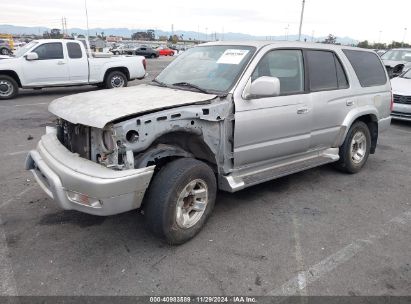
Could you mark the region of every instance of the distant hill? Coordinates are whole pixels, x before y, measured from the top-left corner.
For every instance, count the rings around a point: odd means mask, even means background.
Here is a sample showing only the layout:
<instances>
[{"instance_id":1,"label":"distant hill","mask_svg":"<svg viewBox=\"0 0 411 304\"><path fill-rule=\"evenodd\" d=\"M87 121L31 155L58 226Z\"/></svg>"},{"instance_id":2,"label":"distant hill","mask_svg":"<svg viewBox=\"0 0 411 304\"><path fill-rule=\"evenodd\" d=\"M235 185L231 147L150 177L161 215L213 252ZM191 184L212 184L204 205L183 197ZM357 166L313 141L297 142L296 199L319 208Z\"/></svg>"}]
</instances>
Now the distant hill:
<instances>
[{"instance_id":1,"label":"distant hill","mask_svg":"<svg viewBox=\"0 0 411 304\"><path fill-rule=\"evenodd\" d=\"M27 35L42 35L44 31L49 31L51 28L43 27L31 27L17 26L2 24L4 25L0 25L0 33L20 35L26 34ZM227 32L229 33L216 33L217 39L232 40L284 40L285 36L257 36L241 33ZM106 36L111 35L127 37L131 37L132 34L138 31L146 31L146 29L113 28L93 28L88 30L90 35L100 34L102 31ZM206 33L191 31L178 30L173 32L179 36L183 35L184 39L190 39L197 40L195 39L206 40ZM358 44L359 41L349 37L337 37L337 42L346 45ZM71 28L67 30L70 34L74 33L86 35L87 30L79 28ZM307 41L323 41L326 37L313 37L306 35L302 35L302 40L307 39ZM173 34L169 31L156 30L156 36L169 36ZM287 40L294 41L298 39L298 35L289 35ZM208 40L214 40L214 33L208 33Z\"/></svg>"}]
</instances>

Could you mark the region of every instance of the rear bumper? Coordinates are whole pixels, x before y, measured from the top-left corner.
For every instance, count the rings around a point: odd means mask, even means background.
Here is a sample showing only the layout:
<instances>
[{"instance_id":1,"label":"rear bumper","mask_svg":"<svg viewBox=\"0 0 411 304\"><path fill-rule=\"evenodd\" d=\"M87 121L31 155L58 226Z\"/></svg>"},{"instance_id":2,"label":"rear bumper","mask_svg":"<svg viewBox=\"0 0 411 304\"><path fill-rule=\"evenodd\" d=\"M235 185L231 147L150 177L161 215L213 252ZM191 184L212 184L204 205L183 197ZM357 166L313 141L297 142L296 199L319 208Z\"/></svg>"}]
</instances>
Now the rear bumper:
<instances>
[{"instance_id":1,"label":"rear bumper","mask_svg":"<svg viewBox=\"0 0 411 304\"><path fill-rule=\"evenodd\" d=\"M26 169L31 171L41 188L62 208L68 210L75 210L90 214L103 216L112 215L135 209L140 207L146 190L154 172L154 166L141 169L115 171L83 158L67 150L58 140L54 134L47 134L42 137L36 149L29 152L26 161Z\"/></svg>"}]
</instances>

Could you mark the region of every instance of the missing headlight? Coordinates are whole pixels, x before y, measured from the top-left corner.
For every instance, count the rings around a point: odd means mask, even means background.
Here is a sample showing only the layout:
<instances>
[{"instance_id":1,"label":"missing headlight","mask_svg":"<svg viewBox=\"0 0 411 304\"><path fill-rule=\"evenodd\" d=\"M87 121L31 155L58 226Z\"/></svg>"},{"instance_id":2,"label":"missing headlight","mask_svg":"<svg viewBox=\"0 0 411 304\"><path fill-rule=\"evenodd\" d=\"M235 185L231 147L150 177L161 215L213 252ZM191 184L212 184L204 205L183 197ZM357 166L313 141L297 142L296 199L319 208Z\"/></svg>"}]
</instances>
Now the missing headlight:
<instances>
[{"instance_id":1,"label":"missing headlight","mask_svg":"<svg viewBox=\"0 0 411 304\"><path fill-rule=\"evenodd\" d=\"M103 136L103 143L106 149L110 151L114 150L115 148L115 143L113 139L112 132L110 131L103 131L102 138Z\"/></svg>"}]
</instances>

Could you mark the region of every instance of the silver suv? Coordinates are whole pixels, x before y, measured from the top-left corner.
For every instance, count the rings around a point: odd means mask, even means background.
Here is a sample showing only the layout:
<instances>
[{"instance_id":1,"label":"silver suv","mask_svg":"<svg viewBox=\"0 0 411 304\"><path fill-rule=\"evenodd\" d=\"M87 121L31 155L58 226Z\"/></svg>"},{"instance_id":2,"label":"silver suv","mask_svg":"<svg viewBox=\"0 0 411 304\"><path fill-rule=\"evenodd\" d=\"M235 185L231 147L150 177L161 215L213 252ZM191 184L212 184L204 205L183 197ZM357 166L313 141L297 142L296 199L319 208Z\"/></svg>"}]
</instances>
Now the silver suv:
<instances>
[{"instance_id":1,"label":"silver suv","mask_svg":"<svg viewBox=\"0 0 411 304\"><path fill-rule=\"evenodd\" d=\"M59 118L56 128L48 128L35 149L27 157L26 168L32 171L43 190L63 208L104 216L116 214L139 208L143 210L149 229L172 245L184 243L199 232L212 212L217 190L233 192L286 175L332 162L337 168L348 173L356 173L362 169L370 154L375 153L379 133L389 127L392 102L391 88L386 71L379 57L375 52L350 47L303 43L235 42L217 42L206 44L190 49L177 58L150 84L115 90L84 93L60 98L50 104L49 110Z\"/></svg>"}]
</instances>

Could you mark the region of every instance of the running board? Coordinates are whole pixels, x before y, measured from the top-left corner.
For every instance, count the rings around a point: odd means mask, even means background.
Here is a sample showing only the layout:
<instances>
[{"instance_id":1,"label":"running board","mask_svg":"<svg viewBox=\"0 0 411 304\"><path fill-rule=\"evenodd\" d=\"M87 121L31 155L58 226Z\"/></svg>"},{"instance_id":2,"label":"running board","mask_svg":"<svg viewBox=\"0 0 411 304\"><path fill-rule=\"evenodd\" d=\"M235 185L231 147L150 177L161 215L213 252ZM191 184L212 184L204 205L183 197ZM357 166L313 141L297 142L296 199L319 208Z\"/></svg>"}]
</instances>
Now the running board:
<instances>
[{"instance_id":1,"label":"running board","mask_svg":"<svg viewBox=\"0 0 411 304\"><path fill-rule=\"evenodd\" d=\"M339 148L331 148L322 151L318 151L307 154L282 161L277 162L273 164L260 166L251 168L242 169L228 175L219 177L219 188L224 191L235 192L243 189L247 187L295 173L339 160Z\"/></svg>"}]
</instances>

